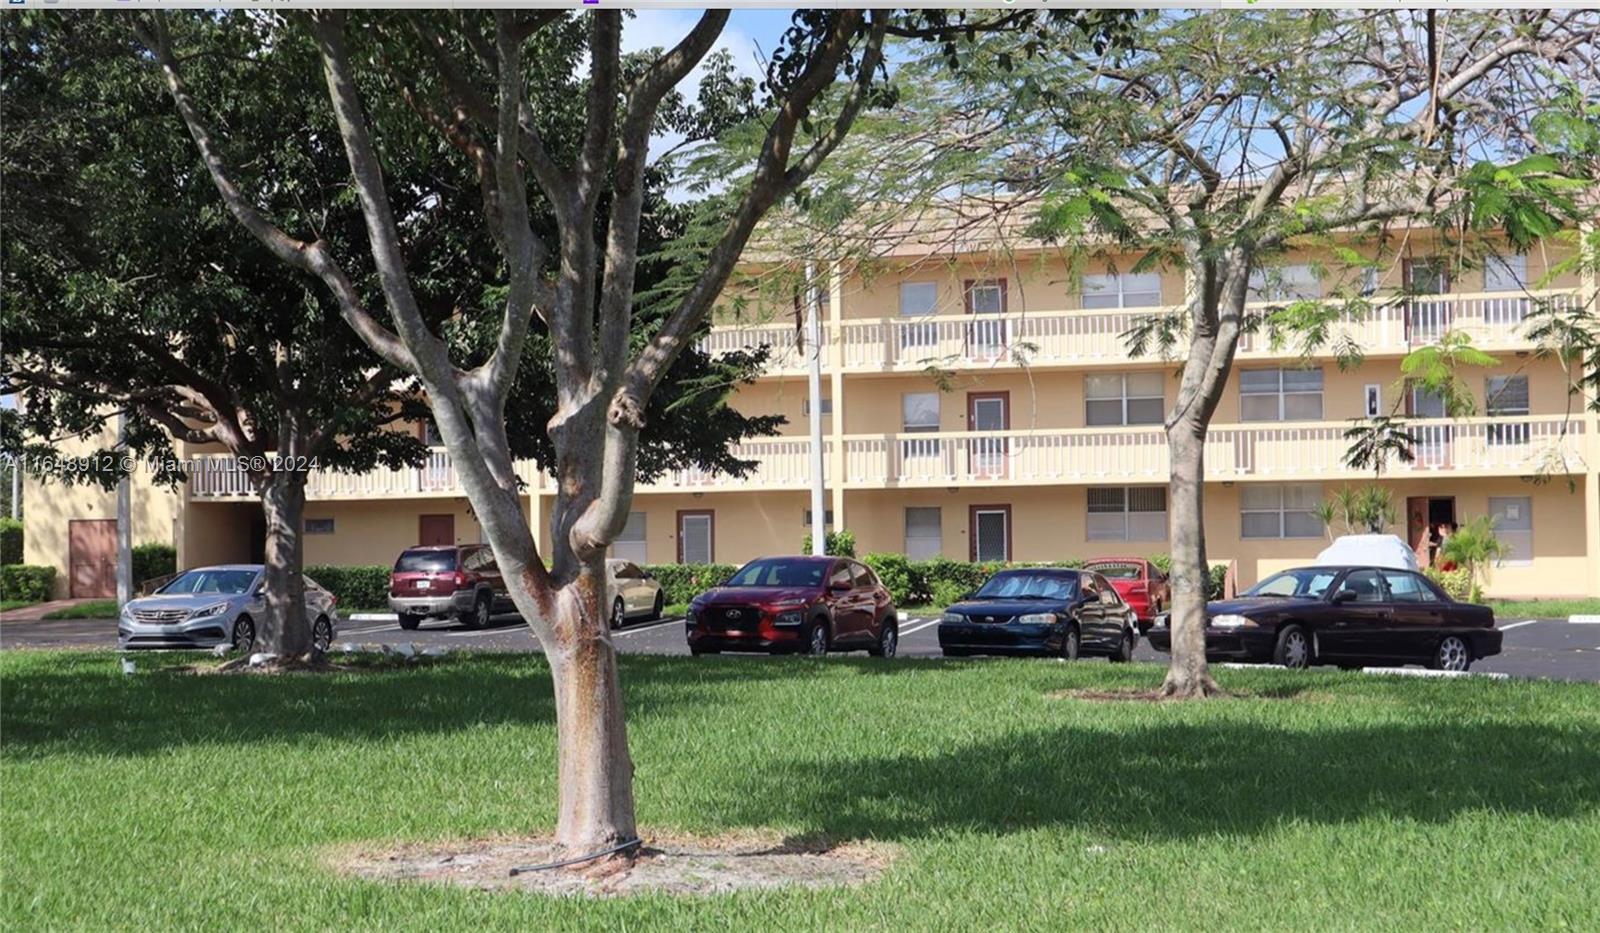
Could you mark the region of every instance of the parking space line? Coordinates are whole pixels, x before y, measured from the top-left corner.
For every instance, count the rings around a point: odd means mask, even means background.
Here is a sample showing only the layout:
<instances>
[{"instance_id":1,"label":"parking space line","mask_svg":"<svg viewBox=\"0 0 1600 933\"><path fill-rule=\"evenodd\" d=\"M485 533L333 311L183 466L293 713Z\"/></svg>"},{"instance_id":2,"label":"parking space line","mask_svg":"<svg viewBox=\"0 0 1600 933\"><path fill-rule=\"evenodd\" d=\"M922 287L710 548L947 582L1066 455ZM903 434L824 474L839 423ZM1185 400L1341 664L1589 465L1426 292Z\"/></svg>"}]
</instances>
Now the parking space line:
<instances>
[{"instance_id":1,"label":"parking space line","mask_svg":"<svg viewBox=\"0 0 1600 933\"><path fill-rule=\"evenodd\" d=\"M899 637L903 638L922 630L937 624L939 619L931 619L929 620L915 620L917 623L901 632Z\"/></svg>"},{"instance_id":2,"label":"parking space line","mask_svg":"<svg viewBox=\"0 0 1600 933\"><path fill-rule=\"evenodd\" d=\"M1530 625L1543 620L1532 619L1499 626L1500 631L1506 631L1524 626Z\"/></svg>"},{"instance_id":3,"label":"parking space line","mask_svg":"<svg viewBox=\"0 0 1600 933\"><path fill-rule=\"evenodd\" d=\"M612 633L614 637L631 635L647 631L651 631L668 625L679 624L683 623L681 619L669 619L641 627L616 630Z\"/></svg>"}]
</instances>

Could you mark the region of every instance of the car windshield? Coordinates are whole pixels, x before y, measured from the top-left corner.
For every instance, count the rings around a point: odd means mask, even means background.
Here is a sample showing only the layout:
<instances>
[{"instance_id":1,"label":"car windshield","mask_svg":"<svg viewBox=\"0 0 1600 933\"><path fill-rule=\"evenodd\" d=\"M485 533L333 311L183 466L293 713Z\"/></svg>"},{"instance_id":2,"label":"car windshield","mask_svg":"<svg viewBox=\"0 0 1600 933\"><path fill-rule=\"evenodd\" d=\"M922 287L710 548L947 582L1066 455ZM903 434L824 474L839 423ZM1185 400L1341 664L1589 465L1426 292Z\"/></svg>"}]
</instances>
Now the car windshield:
<instances>
[{"instance_id":1,"label":"car windshield","mask_svg":"<svg viewBox=\"0 0 1600 933\"><path fill-rule=\"evenodd\" d=\"M1077 588L1076 574L1065 574L1013 571L996 574L983 584L975 594L975 598L1003 598L1022 599L1031 598L1064 600L1072 598Z\"/></svg>"},{"instance_id":2,"label":"car windshield","mask_svg":"<svg viewBox=\"0 0 1600 933\"><path fill-rule=\"evenodd\" d=\"M825 574L830 566L827 561L775 558L754 560L741 568L726 583L730 586L763 587L815 587L821 585Z\"/></svg>"},{"instance_id":3,"label":"car windshield","mask_svg":"<svg viewBox=\"0 0 1600 933\"><path fill-rule=\"evenodd\" d=\"M1098 573L1110 580L1137 580L1142 578L1142 565L1135 563L1091 563L1085 567Z\"/></svg>"},{"instance_id":4,"label":"car windshield","mask_svg":"<svg viewBox=\"0 0 1600 933\"><path fill-rule=\"evenodd\" d=\"M247 592L257 575L257 571L245 569L196 569L181 574L158 591L164 594L180 595L191 594L214 594L237 595Z\"/></svg>"},{"instance_id":5,"label":"car windshield","mask_svg":"<svg viewBox=\"0 0 1600 933\"><path fill-rule=\"evenodd\" d=\"M1260 582L1246 591L1243 596L1268 596L1321 598L1338 574L1334 571L1323 569L1300 569L1278 573Z\"/></svg>"},{"instance_id":6,"label":"car windshield","mask_svg":"<svg viewBox=\"0 0 1600 933\"><path fill-rule=\"evenodd\" d=\"M439 549L437 550L413 550L402 552L394 568L395 572L436 573L456 570L456 551L452 549Z\"/></svg>"}]
</instances>

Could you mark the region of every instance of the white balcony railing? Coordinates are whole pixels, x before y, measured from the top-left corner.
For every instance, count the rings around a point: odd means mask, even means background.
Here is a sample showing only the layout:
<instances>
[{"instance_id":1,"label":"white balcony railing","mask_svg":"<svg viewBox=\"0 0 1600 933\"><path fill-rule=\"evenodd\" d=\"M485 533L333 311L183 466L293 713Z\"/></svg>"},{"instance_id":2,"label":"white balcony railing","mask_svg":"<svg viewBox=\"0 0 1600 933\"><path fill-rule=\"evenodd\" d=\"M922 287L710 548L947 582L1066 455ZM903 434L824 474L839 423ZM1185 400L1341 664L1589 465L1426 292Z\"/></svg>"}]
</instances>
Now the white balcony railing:
<instances>
[{"instance_id":1,"label":"white balcony railing","mask_svg":"<svg viewBox=\"0 0 1600 933\"><path fill-rule=\"evenodd\" d=\"M1044 311L989 315L960 315L901 318L845 319L839 325L837 358L844 371L864 372L1006 365L1084 365L1126 363L1130 357L1124 334L1142 319L1174 312L1173 306L1098 310ZM1532 347L1524 332L1525 317L1540 305L1561 312L1576 310L1583 299L1576 289L1557 289L1520 294L1490 293L1431 296L1379 304L1335 322L1317 355L1332 355L1347 342L1360 346L1366 354L1399 354L1435 341L1448 330L1470 333L1476 345L1489 349L1516 349ZM701 347L714 355L768 343L772 349L769 372L796 372L804 366L793 325L762 324L715 327ZM1297 355L1298 345L1274 350L1264 333L1242 337L1240 356L1266 358ZM1181 355L1186 348L1181 342L1173 351ZM1266 309L1268 304L1254 304L1252 310Z\"/></svg>"},{"instance_id":2,"label":"white balcony railing","mask_svg":"<svg viewBox=\"0 0 1600 933\"><path fill-rule=\"evenodd\" d=\"M846 436L843 440L842 483L849 488L1166 482L1169 464L1166 440L1161 429L1139 427ZM1408 428L1417 439L1412 464L1390 459L1385 476L1561 474L1586 471L1585 421L1557 415L1410 422ZM1372 473L1345 466L1347 422L1214 426L1209 432L1205 457L1208 480L1245 479L1283 480L1360 479ZM735 445L733 453L756 464L750 476L739 478L683 469L639 488L641 492L798 490L808 488L811 474L808 439L767 437ZM447 453L435 450L424 466L405 470L377 470L362 474L312 473L306 491L311 500L462 495ZM207 457L191 472L190 493L195 500L254 498L254 492L230 457ZM516 470L532 491L550 484L532 461L520 461ZM825 443L824 461L832 462L833 445Z\"/></svg>"}]
</instances>

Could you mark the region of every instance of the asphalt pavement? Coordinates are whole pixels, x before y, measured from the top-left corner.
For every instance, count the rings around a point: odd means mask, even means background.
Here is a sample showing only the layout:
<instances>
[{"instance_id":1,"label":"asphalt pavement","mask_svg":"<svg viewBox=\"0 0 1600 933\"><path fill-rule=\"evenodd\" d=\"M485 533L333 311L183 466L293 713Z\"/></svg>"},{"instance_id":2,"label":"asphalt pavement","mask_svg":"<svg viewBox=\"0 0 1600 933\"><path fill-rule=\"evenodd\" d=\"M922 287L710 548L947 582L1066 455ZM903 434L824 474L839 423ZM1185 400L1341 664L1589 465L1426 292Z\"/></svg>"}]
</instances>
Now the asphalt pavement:
<instances>
[{"instance_id":1,"label":"asphalt pavement","mask_svg":"<svg viewBox=\"0 0 1600 933\"><path fill-rule=\"evenodd\" d=\"M1476 662L1471 670L1523 677L1600 682L1600 624L1571 622L1565 619L1503 620L1504 643L1501 655ZM527 651L537 649L537 639L517 617L506 617L481 630L466 629L454 622L428 622L413 631L402 631L392 617L343 619L334 640L359 645L410 643L420 650L429 646L488 651ZM115 648L115 620L75 620L8 622L0 619L0 649L45 648ZM621 653L688 655L681 617L652 622L633 623L613 633ZM900 656L912 658L940 658L937 637L937 616L909 615L900 621ZM1166 657L1141 640L1134 655L1136 661L1165 661Z\"/></svg>"}]
</instances>

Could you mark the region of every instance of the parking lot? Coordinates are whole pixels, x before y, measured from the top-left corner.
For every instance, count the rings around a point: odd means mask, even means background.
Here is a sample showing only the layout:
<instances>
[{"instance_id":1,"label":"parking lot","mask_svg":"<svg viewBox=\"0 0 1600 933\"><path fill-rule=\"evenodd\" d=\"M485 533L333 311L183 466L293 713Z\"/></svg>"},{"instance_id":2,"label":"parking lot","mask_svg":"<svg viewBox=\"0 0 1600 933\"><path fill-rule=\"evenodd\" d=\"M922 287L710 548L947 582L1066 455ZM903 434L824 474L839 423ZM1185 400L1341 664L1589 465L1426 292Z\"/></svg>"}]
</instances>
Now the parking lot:
<instances>
[{"instance_id":1,"label":"parking lot","mask_svg":"<svg viewBox=\"0 0 1600 933\"><path fill-rule=\"evenodd\" d=\"M1600 682L1600 624L1574 623L1565 619L1501 620L1500 627L1505 633L1502 654L1473 664L1474 672L1495 672L1514 676ZM392 617L363 617L343 621L335 640L359 645L411 643L419 649L434 646L456 649L499 651L534 651L538 645L530 630L515 617L498 618L489 628L470 630L453 623L431 622L414 631L402 631ZM0 649L53 648L115 648L114 620L64 620L0 623ZM633 624L613 633L621 653L688 655L681 618ZM939 658L936 615L907 615L901 622L900 656L908 658ZM1141 641L1135 653L1136 661L1164 661L1166 657Z\"/></svg>"}]
</instances>

